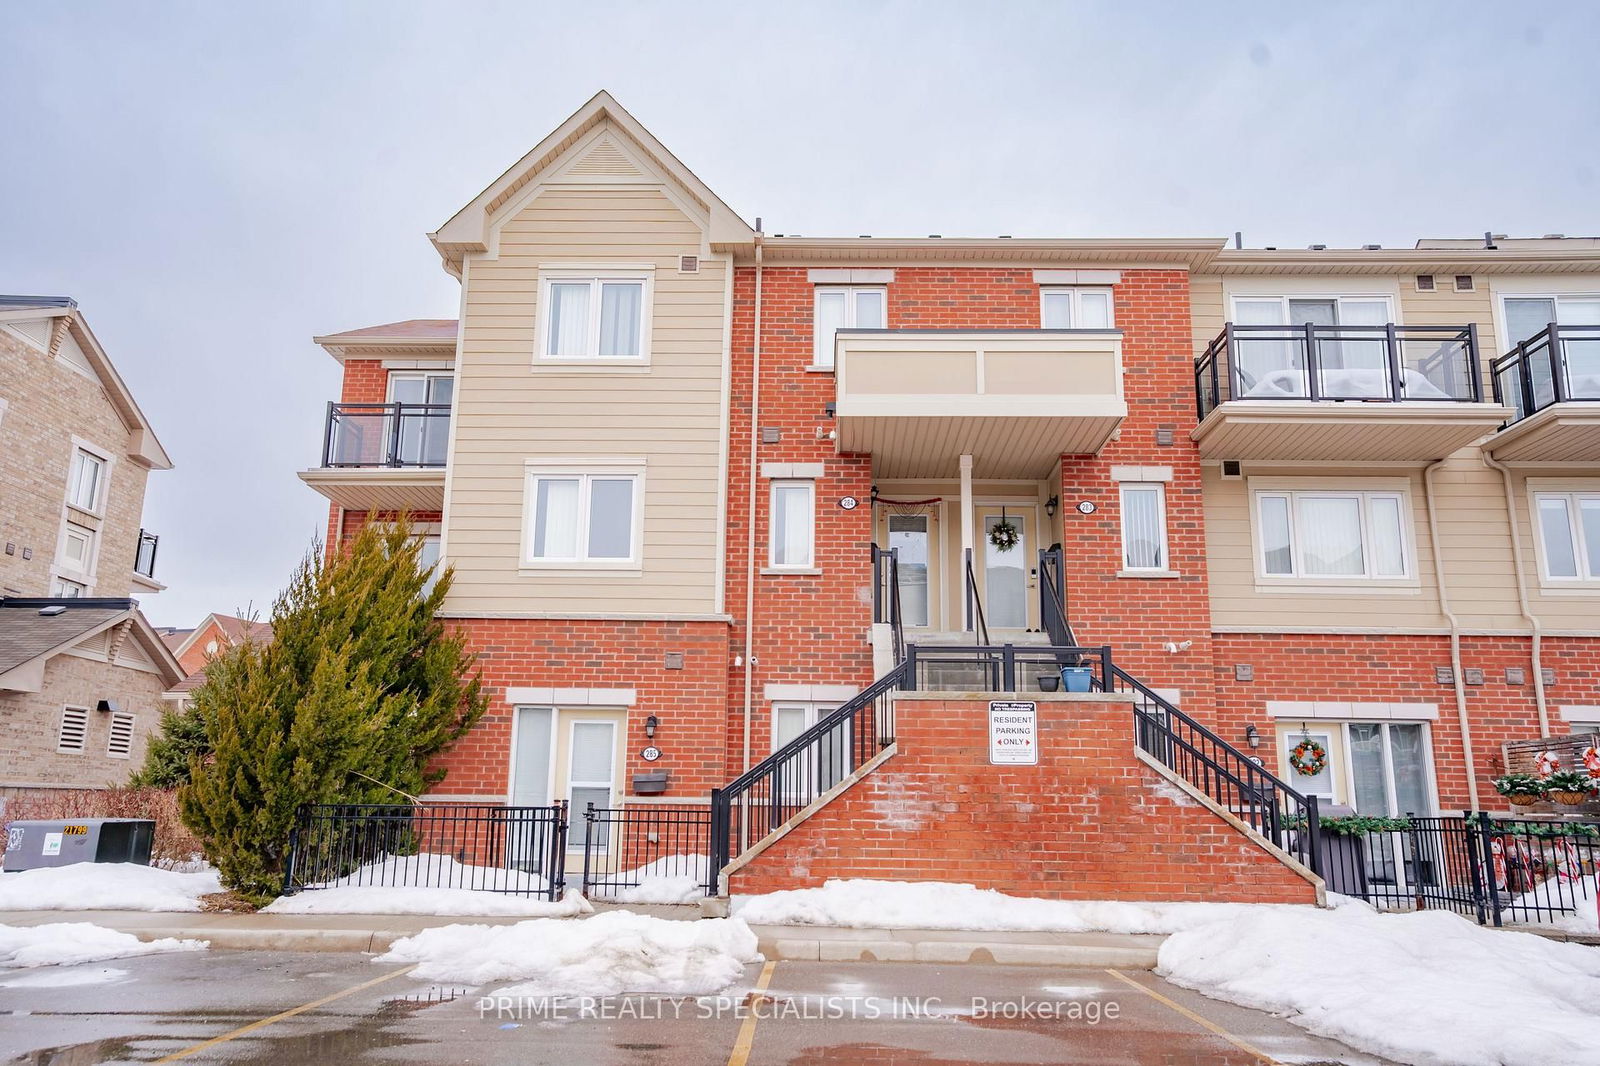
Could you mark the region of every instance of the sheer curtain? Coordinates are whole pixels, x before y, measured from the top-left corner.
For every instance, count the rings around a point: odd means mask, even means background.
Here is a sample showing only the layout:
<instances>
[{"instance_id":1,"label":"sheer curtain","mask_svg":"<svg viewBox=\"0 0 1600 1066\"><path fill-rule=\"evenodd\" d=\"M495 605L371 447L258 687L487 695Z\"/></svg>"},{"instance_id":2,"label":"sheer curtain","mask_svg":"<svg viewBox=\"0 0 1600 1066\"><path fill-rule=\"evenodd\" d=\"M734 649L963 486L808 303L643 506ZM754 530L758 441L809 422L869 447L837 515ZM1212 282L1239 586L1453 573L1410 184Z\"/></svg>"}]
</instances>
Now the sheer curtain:
<instances>
[{"instance_id":1,"label":"sheer curtain","mask_svg":"<svg viewBox=\"0 0 1600 1066\"><path fill-rule=\"evenodd\" d=\"M774 532L772 562L774 566L805 567L812 565L811 525L811 490L809 486L797 484L776 486L774 493L772 523Z\"/></svg>"},{"instance_id":2,"label":"sheer curtain","mask_svg":"<svg viewBox=\"0 0 1600 1066\"><path fill-rule=\"evenodd\" d=\"M1349 749L1354 787L1354 807L1358 813L1370 816L1390 816L1393 812L1389 809L1388 791L1386 786L1381 724L1351 723L1349 727Z\"/></svg>"},{"instance_id":3,"label":"sheer curtain","mask_svg":"<svg viewBox=\"0 0 1600 1066\"><path fill-rule=\"evenodd\" d=\"M1368 500L1372 538L1373 574L1379 577L1399 577L1405 575L1405 566L1400 507L1400 500L1390 497L1373 497Z\"/></svg>"},{"instance_id":4,"label":"sheer curtain","mask_svg":"<svg viewBox=\"0 0 1600 1066\"><path fill-rule=\"evenodd\" d=\"M584 358L589 316L590 284L586 282L555 282L550 285L550 317L546 354L551 357L577 359Z\"/></svg>"},{"instance_id":5,"label":"sheer curtain","mask_svg":"<svg viewBox=\"0 0 1600 1066\"><path fill-rule=\"evenodd\" d=\"M1129 486L1122 490L1123 518L1124 563L1126 569L1158 570L1165 568L1164 534L1161 518L1161 490L1155 486Z\"/></svg>"},{"instance_id":6,"label":"sheer curtain","mask_svg":"<svg viewBox=\"0 0 1600 1066\"><path fill-rule=\"evenodd\" d=\"M536 483L536 515L533 558L572 559L578 556L578 509L579 479L540 478Z\"/></svg>"},{"instance_id":7,"label":"sheer curtain","mask_svg":"<svg viewBox=\"0 0 1600 1066\"><path fill-rule=\"evenodd\" d=\"M1546 566L1549 576L1573 578L1578 576L1577 557L1572 535L1568 501L1566 497L1549 496L1538 498L1538 512Z\"/></svg>"},{"instance_id":8,"label":"sheer curtain","mask_svg":"<svg viewBox=\"0 0 1600 1066\"><path fill-rule=\"evenodd\" d=\"M1079 292L1079 320L1077 328L1090 329L1108 329L1111 325L1111 296L1109 292L1091 290Z\"/></svg>"},{"instance_id":9,"label":"sheer curtain","mask_svg":"<svg viewBox=\"0 0 1600 1066\"><path fill-rule=\"evenodd\" d=\"M1298 527L1307 574L1322 576L1361 576L1365 570L1362 556L1359 501L1355 498L1333 497L1300 497L1298 501L1299 513Z\"/></svg>"},{"instance_id":10,"label":"sheer curtain","mask_svg":"<svg viewBox=\"0 0 1600 1066\"><path fill-rule=\"evenodd\" d=\"M1042 324L1045 329L1063 329L1074 328L1071 311L1072 295L1069 289L1045 289L1041 296Z\"/></svg>"},{"instance_id":11,"label":"sheer curtain","mask_svg":"<svg viewBox=\"0 0 1600 1066\"><path fill-rule=\"evenodd\" d=\"M1432 813L1427 784L1426 748L1422 726L1418 724L1391 724L1388 729L1395 795L1398 803L1397 815L1412 814L1427 815Z\"/></svg>"},{"instance_id":12,"label":"sheer curtain","mask_svg":"<svg viewBox=\"0 0 1600 1066\"><path fill-rule=\"evenodd\" d=\"M839 290L820 289L816 292L814 322L814 365L820 367L832 367L834 362L835 332L847 325L847 307L846 292Z\"/></svg>"},{"instance_id":13,"label":"sheer curtain","mask_svg":"<svg viewBox=\"0 0 1600 1066\"><path fill-rule=\"evenodd\" d=\"M601 284L600 330L598 355L602 358L637 358L640 353L639 348L643 285L631 282L608 282Z\"/></svg>"},{"instance_id":14,"label":"sheer curtain","mask_svg":"<svg viewBox=\"0 0 1600 1066\"><path fill-rule=\"evenodd\" d=\"M1281 496L1260 496L1257 501L1262 542L1264 572L1273 575L1292 575L1294 571L1293 549L1288 499Z\"/></svg>"}]
</instances>

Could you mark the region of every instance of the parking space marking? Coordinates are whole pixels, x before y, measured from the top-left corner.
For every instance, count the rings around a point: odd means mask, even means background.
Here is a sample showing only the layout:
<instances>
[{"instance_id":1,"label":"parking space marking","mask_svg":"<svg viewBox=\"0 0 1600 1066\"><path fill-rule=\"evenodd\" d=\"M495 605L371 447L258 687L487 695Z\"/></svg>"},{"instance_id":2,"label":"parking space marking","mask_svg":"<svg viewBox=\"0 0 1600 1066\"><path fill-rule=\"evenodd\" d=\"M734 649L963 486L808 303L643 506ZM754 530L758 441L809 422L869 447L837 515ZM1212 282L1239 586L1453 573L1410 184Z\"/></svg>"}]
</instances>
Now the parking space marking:
<instances>
[{"instance_id":1,"label":"parking space marking","mask_svg":"<svg viewBox=\"0 0 1600 1066\"><path fill-rule=\"evenodd\" d=\"M728 1066L746 1066L751 1052L757 1020L757 1007L764 997L760 994L767 989L778 960L770 960L765 963L752 992L750 999L751 1012L746 1016L742 1023L728 1061Z\"/></svg>"},{"instance_id":2,"label":"parking space marking","mask_svg":"<svg viewBox=\"0 0 1600 1066\"><path fill-rule=\"evenodd\" d=\"M1279 1061L1195 1012L1118 971L1107 969L1108 974L1159 1002L1254 1057L1266 1066L1283 1066Z\"/></svg>"},{"instance_id":3,"label":"parking space marking","mask_svg":"<svg viewBox=\"0 0 1600 1066\"><path fill-rule=\"evenodd\" d=\"M201 1051L288 1018L300 1014L409 973L415 966L408 966L403 968L254 1022L155 1060L156 1064L174 1062Z\"/></svg>"}]
</instances>

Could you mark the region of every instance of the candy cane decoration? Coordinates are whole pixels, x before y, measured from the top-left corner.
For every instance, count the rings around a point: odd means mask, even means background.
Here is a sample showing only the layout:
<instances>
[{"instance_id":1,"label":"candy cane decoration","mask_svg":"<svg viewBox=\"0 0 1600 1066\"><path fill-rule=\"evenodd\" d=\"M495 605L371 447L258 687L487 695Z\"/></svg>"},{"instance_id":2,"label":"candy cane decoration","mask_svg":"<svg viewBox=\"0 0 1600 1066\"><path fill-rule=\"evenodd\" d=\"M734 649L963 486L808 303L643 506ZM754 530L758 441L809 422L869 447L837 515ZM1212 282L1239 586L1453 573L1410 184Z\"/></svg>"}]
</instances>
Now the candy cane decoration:
<instances>
[{"instance_id":1,"label":"candy cane decoration","mask_svg":"<svg viewBox=\"0 0 1600 1066\"><path fill-rule=\"evenodd\" d=\"M1554 752L1549 750L1540 753L1536 761L1537 773L1542 777L1548 776L1556 772L1560 766L1560 757Z\"/></svg>"},{"instance_id":2,"label":"candy cane decoration","mask_svg":"<svg viewBox=\"0 0 1600 1066\"><path fill-rule=\"evenodd\" d=\"M1582 753L1581 760L1585 768L1591 775L1600 776L1600 749L1595 746L1589 746Z\"/></svg>"}]
</instances>

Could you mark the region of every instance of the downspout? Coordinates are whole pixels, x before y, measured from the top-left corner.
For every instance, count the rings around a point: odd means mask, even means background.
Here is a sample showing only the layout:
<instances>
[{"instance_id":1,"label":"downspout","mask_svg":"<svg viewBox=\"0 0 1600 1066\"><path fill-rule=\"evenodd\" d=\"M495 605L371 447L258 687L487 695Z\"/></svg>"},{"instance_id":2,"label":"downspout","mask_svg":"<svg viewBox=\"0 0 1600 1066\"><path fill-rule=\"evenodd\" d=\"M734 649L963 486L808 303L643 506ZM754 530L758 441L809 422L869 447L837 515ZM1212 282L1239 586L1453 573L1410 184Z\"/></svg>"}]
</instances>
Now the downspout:
<instances>
[{"instance_id":1,"label":"downspout","mask_svg":"<svg viewBox=\"0 0 1600 1066\"><path fill-rule=\"evenodd\" d=\"M754 238L754 256L755 262L752 385L750 423L747 516L747 554L743 690L743 750L741 767L747 769L751 764L753 718L753 698L755 585L758 571L756 528L758 489L758 461L762 327L763 259L764 237L758 220Z\"/></svg>"},{"instance_id":2,"label":"downspout","mask_svg":"<svg viewBox=\"0 0 1600 1066\"><path fill-rule=\"evenodd\" d=\"M1442 459L1427 466L1423 473L1424 493L1440 610L1449 623L1451 664L1459 725L1461 733L1470 809L1479 810L1479 799L1461 656L1459 620L1450 607L1442 549L1438 528L1433 486L1433 474L1449 460Z\"/></svg>"},{"instance_id":3,"label":"downspout","mask_svg":"<svg viewBox=\"0 0 1600 1066\"><path fill-rule=\"evenodd\" d=\"M1516 513L1516 496L1511 470L1494 459L1487 452L1482 452L1484 464L1502 473L1507 516L1509 524L1520 612L1531 628L1531 662L1536 703L1542 738L1551 736L1550 721L1542 667L1542 626L1538 618L1532 613L1528 596L1519 526Z\"/></svg>"}]
</instances>

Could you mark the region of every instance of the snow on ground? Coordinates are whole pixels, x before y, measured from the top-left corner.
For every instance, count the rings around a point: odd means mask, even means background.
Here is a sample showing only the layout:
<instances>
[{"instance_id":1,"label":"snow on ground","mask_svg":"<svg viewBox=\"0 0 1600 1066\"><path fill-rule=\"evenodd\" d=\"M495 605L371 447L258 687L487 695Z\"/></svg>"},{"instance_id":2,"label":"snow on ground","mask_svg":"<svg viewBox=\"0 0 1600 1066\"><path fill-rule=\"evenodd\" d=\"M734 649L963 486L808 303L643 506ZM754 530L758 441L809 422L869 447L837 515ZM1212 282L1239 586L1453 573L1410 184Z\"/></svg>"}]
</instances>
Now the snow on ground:
<instances>
[{"instance_id":1,"label":"snow on ground","mask_svg":"<svg viewBox=\"0 0 1600 1066\"><path fill-rule=\"evenodd\" d=\"M747 963L759 961L756 936L738 919L675 921L615 910L578 922L535 920L508 926L454 925L431 929L398 941L376 962L417 964L413 977L475 985L507 980L520 982L498 990L497 995L537 997L560 995L600 996L633 993L695 995L717 993L739 979Z\"/></svg>"},{"instance_id":2,"label":"snow on ground","mask_svg":"<svg viewBox=\"0 0 1600 1066\"><path fill-rule=\"evenodd\" d=\"M347 875L317 884L317 888L368 887L430 887L441 886L462 890L511 890L541 892L548 891L548 881L539 875L516 869L473 865L459 862L449 855L425 852L408 855L388 855L359 867Z\"/></svg>"},{"instance_id":3,"label":"snow on ground","mask_svg":"<svg viewBox=\"0 0 1600 1066\"><path fill-rule=\"evenodd\" d=\"M90 969L80 965L61 968L47 968L26 973L14 972L0 974L0 988L25 989L80 987L90 985L116 982L128 976L128 971L119 968L101 967Z\"/></svg>"},{"instance_id":4,"label":"snow on ground","mask_svg":"<svg viewBox=\"0 0 1600 1066\"><path fill-rule=\"evenodd\" d=\"M1570 933L1600 935L1600 912L1597 908L1597 881L1600 875L1587 875L1563 887L1547 883L1503 905L1503 921L1508 925L1528 925ZM1548 908L1557 903L1573 903L1574 914L1549 913ZM1543 913L1537 908L1546 908Z\"/></svg>"},{"instance_id":5,"label":"snow on ground","mask_svg":"<svg viewBox=\"0 0 1600 1066\"><path fill-rule=\"evenodd\" d=\"M830 879L820 888L781 891L757 896L735 896L731 904L734 915L754 925L815 925L863 928L889 928L1144 933L1165 934L1266 909L1281 910L1295 916L1316 910L1310 906L1209 903L1144 903L1049 900L1011 896L965 884L937 882L900 882L857 879Z\"/></svg>"},{"instance_id":6,"label":"snow on ground","mask_svg":"<svg viewBox=\"0 0 1600 1066\"><path fill-rule=\"evenodd\" d=\"M1445 910L1383 915L1363 904L1347 902L1333 910L1253 907L1245 915L1175 933L1161 947L1157 972L1173 982L1240 1005L1282 1014L1297 1025L1369 1052L1420 1066L1535 1066L1600 1064L1600 1025L1594 1009L1600 1001L1600 950L1526 934L1485 928Z\"/></svg>"},{"instance_id":7,"label":"snow on ground","mask_svg":"<svg viewBox=\"0 0 1600 1066\"><path fill-rule=\"evenodd\" d=\"M476 916L514 916L568 918L592 912L593 908L577 891L569 890L562 900L554 902L538 897L462 888L445 888L365 885L303 890L291 896L281 897L263 909L265 913L284 914L441 915L467 917Z\"/></svg>"},{"instance_id":8,"label":"snow on ground","mask_svg":"<svg viewBox=\"0 0 1600 1066\"><path fill-rule=\"evenodd\" d=\"M49 923L31 927L0 925L0 967L28 968L32 967L76 964L167 952L205 950L206 941L167 938L144 942L132 935L87 923Z\"/></svg>"},{"instance_id":9,"label":"snow on ground","mask_svg":"<svg viewBox=\"0 0 1600 1066\"><path fill-rule=\"evenodd\" d=\"M705 886L709 875L709 859L704 855L674 855L667 856L635 869L616 875L616 880L637 882L633 886L617 890L607 897L618 902L641 904L677 904L692 903L705 897Z\"/></svg>"},{"instance_id":10,"label":"snow on ground","mask_svg":"<svg viewBox=\"0 0 1600 1066\"><path fill-rule=\"evenodd\" d=\"M180 872L133 864L77 863L65 866L0 874L0 911L75 909L82 910L199 911L199 896L222 891L216 870L208 868L193 872Z\"/></svg>"}]
</instances>

